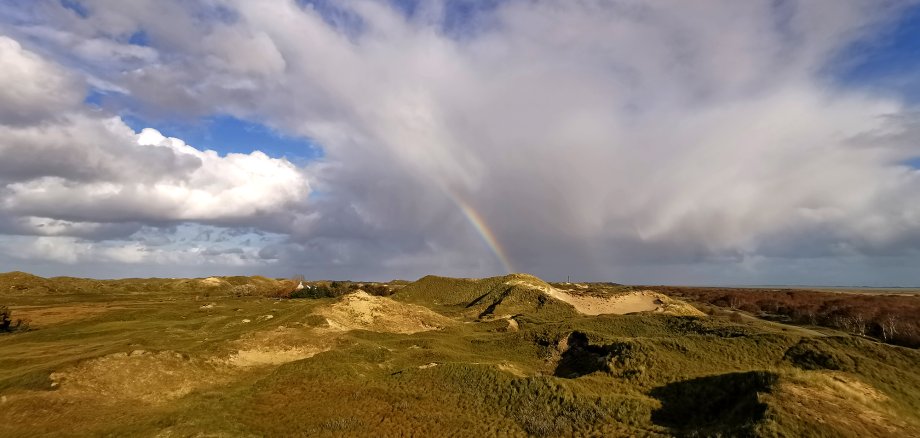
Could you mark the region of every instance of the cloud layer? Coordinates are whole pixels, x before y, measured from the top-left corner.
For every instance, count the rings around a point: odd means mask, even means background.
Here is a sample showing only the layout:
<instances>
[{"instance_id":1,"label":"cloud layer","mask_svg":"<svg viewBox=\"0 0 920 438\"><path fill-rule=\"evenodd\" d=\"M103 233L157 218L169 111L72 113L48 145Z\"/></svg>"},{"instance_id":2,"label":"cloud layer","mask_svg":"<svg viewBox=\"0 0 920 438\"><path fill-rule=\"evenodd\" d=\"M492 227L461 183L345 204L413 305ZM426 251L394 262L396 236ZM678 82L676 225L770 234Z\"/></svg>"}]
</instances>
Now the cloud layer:
<instances>
[{"instance_id":1,"label":"cloud layer","mask_svg":"<svg viewBox=\"0 0 920 438\"><path fill-rule=\"evenodd\" d=\"M0 37L0 153L0 232L8 235L3 241L7 254L20 259L34 258L72 264L82 260L121 263L186 264L191 257L174 256L185 251L202 258L217 258L224 264L240 264L241 251L208 253L196 246L172 251L172 257L144 242L93 243L137 237L148 223L167 228L182 223L242 228L265 225L264 218L303 205L311 190L303 172L286 160L269 157L260 152L220 155L214 151L202 151L148 128L137 134L118 117L83 106L86 85L76 75L28 50L9 37Z\"/></svg>"},{"instance_id":2,"label":"cloud layer","mask_svg":"<svg viewBox=\"0 0 920 438\"><path fill-rule=\"evenodd\" d=\"M904 163L920 155L920 132L914 103L835 80L832 72L846 57L851 43L877 35L908 3L868 1L715 1L691 5L678 1L509 1L470 7L459 20L455 2L420 2L408 10L382 1L309 2L221 2L85 2L82 15L51 2L21 6L22 24L5 24L4 31L44 52L44 57L5 37L0 46L0 82L29 84L0 94L0 154L11 158L0 165L5 233L69 236L96 241L128 238L143 226L161 227L184 223L230 229L247 228L282 236L263 245L252 261L314 276L380 278L425 274L486 275L504 270L495 253L505 253L515 269L549 277L694 282L827 282L832 271L844 282L920 282L907 268L920 250L920 172ZM324 148L325 157L302 168L260 153L224 155L199 150L151 130L136 134L118 118L119 107L149 116L228 114L310 139ZM109 93L103 110L90 110L82 104L86 84ZM130 44L143 31L146 45Z\"/></svg>"}]
</instances>

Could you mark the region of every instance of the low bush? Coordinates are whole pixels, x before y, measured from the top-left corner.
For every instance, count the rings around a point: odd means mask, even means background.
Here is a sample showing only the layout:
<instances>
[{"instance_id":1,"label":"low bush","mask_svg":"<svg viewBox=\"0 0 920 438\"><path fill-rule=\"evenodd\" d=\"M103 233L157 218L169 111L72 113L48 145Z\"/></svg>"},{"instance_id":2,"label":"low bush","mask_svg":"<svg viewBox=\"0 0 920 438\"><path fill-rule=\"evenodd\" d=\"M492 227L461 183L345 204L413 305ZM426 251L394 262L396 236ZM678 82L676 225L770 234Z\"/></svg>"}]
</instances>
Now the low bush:
<instances>
[{"instance_id":1,"label":"low bush","mask_svg":"<svg viewBox=\"0 0 920 438\"><path fill-rule=\"evenodd\" d=\"M0 306L0 332L12 332L18 330L22 330L26 329L28 325L27 321L20 319L13 319L11 310L6 306Z\"/></svg>"},{"instance_id":2,"label":"low bush","mask_svg":"<svg viewBox=\"0 0 920 438\"><path fill-rule=\"evenodd\" d=\"M330 282L313 282L309 284L304 284L303 288L292 292L285 297L290 298L308 298L312 299L329 298L336 298L356 291L361 290L371 295L380 296L389 296L393 293L390 288L382 284L366 283L357 283L345 281L332 281Z\"/></svg>"}]
</instances>

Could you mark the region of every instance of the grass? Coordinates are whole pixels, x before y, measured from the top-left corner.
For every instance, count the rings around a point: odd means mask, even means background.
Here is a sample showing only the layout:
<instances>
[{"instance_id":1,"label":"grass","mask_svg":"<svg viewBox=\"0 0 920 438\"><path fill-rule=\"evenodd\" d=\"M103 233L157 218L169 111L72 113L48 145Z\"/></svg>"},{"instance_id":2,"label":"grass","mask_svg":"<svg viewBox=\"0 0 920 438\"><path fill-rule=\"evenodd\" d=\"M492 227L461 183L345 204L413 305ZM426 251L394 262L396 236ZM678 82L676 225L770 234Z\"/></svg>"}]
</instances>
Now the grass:
<instances>
[{"instance_id":1,"label":"grass","mask_svg":"<svg viewBox=\"0 0 920 438\"><path fill-rule=\"evenodd\" d=\"M211 363L235 352L246 339L272 339L284 329L289 342L309 342L326 321L312 312L335 299L277 299L214 293L205 298L199 289L135 292L158 282L138 279L147 286L66 293L52 281L44 286L57 292L3 293L0 298L16 312L38 314L29 330L0 336L0 435L84 435L153 436L157 434L239 436L399 436L403 435L516 436L907 436L920 434L920 354L917 350L882 344L849 335L825 336L781 328L780 324L749 319L738 322L716 317L680 317L650 314L583 316L540 304L531 287L505 285L509 279L532 281L532 277L517 276L465 281L430 276L401 288L392 298L429 307L464 322L442 330L403 334L354 330L329 339L334 348L305 359L257 367L233 369ZM190 390L161 402L131 396L131 390L180 390L186 376ZM504 321L478 317L493 304L492 314L515 311L519 330L508 330ZM34 310L74 308L69 320ZM88 379L54 386L56 373ZM149 364L148 369L133 370L128 364ZM106 308L101 312L88 312L81 306Z\"/></svg>"},{"instance_id":2,"label":"grass","mask_svg":"<svg viewBox=\"0 0 920 438\"><path fill-rule=\"evenodd\" d=\"M517 315L525 315L543 320L557 321L578 316L577 312L569 305L547 297L539 289L551 287L538 278L524 274L513 274L505 276L480 279L461 279L431 276L427 276L399 290L395 295L397 299L426 306L448 315L485 319L498 318Z\"/></svg>"}]
</instances>

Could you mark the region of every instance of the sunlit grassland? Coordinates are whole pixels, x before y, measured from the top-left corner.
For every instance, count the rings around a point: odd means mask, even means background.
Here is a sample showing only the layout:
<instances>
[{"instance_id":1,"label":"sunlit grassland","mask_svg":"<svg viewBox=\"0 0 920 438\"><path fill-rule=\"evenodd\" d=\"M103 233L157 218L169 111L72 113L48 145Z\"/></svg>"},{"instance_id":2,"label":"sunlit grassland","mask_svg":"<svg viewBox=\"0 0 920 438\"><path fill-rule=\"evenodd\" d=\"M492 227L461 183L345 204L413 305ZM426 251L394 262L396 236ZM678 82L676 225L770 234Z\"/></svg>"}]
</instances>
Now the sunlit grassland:
<instances>
[{"instance_id":1,"label":"sunlit grassland","mask_svg":"<svg viewBox=\"0 0 920 438\"><path fill-rule=\"evenodd\" d=\"M437 279L437 291L410 285L393 298L426 305L459 320L445 329L406 334L354 330L335 335L332 348L300 361L232 369L222 362L255 335L270 343L277 332L307 342L324 328L324 321L311 312L335 299L274 299L256 296L240 297L198 290L3 296L4 303L23 313L52 308L63 311L33 320L31 330L0 336L0 435L225 436L402 436L407 435L506 436L666 436L670 435L727 436L908 436L918 431L920 404L920 355L916 350L881 344L847 335L823 336L753 319L736 322L720 317L681 317L647 314L586 317L564 312L540 312L517 315L518 330L509 330L506 320L484 320L463 316L469 304L501 285L496 280L483 283ZM142 380L141 390L176 389L180 378L208 381L163 402L131 397L101 377L77 392L66 381L55 387L52 373L126 353L131 361L169 370L150 379L141 368L91 368L97 371L139 373L118 378ZM589 344L574 347L575 332ZM515 291L512 300L528 301ZM152 354L130 356L141 349Z\"/></svg>"}]
</instances>

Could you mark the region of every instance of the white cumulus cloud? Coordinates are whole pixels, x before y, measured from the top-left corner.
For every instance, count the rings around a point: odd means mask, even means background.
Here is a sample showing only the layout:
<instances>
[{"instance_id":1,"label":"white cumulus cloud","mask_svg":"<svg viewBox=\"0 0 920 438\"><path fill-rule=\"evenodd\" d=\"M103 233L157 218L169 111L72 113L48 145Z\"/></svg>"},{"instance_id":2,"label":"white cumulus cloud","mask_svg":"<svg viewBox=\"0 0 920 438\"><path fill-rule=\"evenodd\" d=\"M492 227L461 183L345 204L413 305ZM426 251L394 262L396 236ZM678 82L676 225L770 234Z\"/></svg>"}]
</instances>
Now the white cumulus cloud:
<instances>
[{"instance_id":1,"label":"white cumulus cloud","mask_svg":"<svg viewBox=\"0 0 920 438\"><path fill-rule=\"evenodd\" d=\"M126 243L121 247L94 242L129 238L145 224L165 227L183 223L213 224L240 227L255 226L297 213L304 205L311 191L305 172L283 158L273 158L261 152L221 154L211 150L199 150L175 138L168 138L152 128L136 133L117 116L87 107L81 102L86 91L80 76L26 49L10 37L0 37L0 157L0 234L19 235L28 240L19 255L70 263L89 259L95 252L101 261L166 263L182 261L139 250L137 243ZM198 254L198 256L221 256L227 254Z\"/></svg>"}]
</instances>

